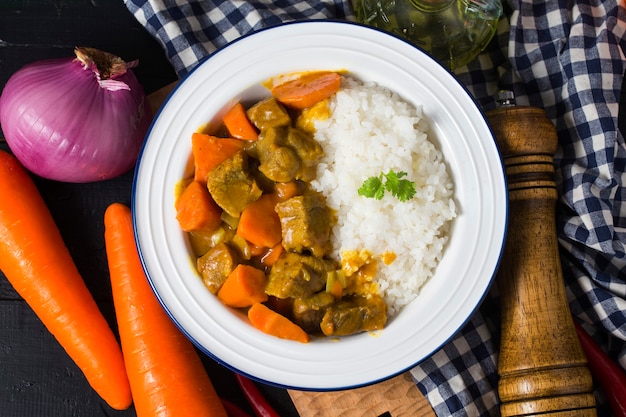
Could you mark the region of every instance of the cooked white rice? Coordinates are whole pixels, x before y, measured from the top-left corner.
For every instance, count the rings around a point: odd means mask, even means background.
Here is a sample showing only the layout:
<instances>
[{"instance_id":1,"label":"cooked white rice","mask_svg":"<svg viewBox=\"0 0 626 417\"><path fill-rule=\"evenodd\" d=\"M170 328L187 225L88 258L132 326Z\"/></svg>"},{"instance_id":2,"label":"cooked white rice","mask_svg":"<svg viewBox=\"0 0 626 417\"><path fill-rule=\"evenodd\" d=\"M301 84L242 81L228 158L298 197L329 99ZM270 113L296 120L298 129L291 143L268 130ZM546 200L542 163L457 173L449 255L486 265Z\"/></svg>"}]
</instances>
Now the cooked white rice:
<instances>
[{"instance_id":1,"label":"cooked white rice","mask_svg":"<svg viewBox=\"0 0 626 417\"><path fill-rule=\"evenodd\" d=\"M414 299L422 286L434 273L448 238L449 223L456 215L452 181L448 174L442 153L427 139L428 126L421 113L421 109L405 102L395 93L373 83L363 83L349 77L344 77L341 90L331 99L331 118L324 121L317 121L315 137L323 147L326 155L318 167L316 180L312 182L312 187L326 196L328 206L337 211L338 222L332 231L332 241L337 261L342 251L365 249L377 256L389 251L398 255L389 266L379 261L378 282L379 289L389 308L390 317ZM407 202L401 202L387 191L381 200L359 196L356 192L368 177L375 176L390 170L408 172L407 178L416 184L417 192L414 198Z\"/></svg>"}]
</instances>

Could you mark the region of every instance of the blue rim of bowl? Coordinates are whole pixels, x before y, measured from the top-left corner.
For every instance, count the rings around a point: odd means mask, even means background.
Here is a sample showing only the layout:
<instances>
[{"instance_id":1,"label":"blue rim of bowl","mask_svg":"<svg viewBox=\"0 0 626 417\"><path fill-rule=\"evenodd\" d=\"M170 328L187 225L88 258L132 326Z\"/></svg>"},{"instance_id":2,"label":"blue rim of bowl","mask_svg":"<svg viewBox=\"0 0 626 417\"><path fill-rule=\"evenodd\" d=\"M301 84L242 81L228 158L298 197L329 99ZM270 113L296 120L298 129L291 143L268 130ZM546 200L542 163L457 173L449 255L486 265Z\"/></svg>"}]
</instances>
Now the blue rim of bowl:
<instances>
[{"instance_id":1,"label":"blue rim of bowl","mask_svg":"<svg viewBox=\"0 0 626 417\"><path fill-rule=\"evenodd\" d=\"M321 23L358 26L365 29L375 31L399 40L423 52L427 57L452 76L476 107L494 138L494 143L499 152L500 150L492 129L486 117L479 104L469 91L466 86L462 84L451 70L437 61L427 52L422 48L395 34L372 26L353 21L334 19L311 19L307 20L286 22L260 29L241 36L225 45L201 60L188 72L177 83L169 93L159 109L157 110L146 134L144 142L140 151L134 172L131 195L131 210L133 221L133 229L141 263L150 285L159 302L170 318L184 335L203 353L219 364L232 371L245 376L258 382L283 389L291 389L314 392L329 392L353 389L372 385L385 381L409 371L437 352L451 341L467 324L482 304L489 292L503 258L504 246L508 232L508 221L505 221L499 253L491 276L482 295L468 316L450 336L423 358L400 370L385 376L358 384L335 387L321 388L309 388L283 384L257 377L241 370L220 358L203 346L185 330L167 306L158 292L151 277L144 258L139 241L137 228L135 227L137 214L135 209L136 187L142 156L155 123L165 105L175 93L185 79L189 77L207 61L227 48L259 33L278 29L287 26ZM505 210L505 220L509 215L509 203L507 187L507 179L504 164L500 159L500 169L504 180L505 194L504 206Z\"/></svg>"}]
</instances>

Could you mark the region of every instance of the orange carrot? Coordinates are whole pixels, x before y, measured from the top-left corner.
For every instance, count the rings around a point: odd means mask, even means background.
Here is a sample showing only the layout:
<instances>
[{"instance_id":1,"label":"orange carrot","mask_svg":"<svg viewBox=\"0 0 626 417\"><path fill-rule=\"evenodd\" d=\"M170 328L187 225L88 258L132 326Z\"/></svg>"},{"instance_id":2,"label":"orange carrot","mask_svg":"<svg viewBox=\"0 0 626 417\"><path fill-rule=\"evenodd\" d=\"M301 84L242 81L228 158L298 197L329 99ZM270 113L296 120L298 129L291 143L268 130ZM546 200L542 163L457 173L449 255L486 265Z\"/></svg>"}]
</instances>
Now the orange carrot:
<instances>
[{"instance_id":1,"label":"orange carrot","mask_svg":"<svg viewBox=\"0 0 626 417\"><path fill-rule=\"evenodd\" d=\"M226 412L204 367L192 344L173 323L160 305L147 280L141 264L135 243L130 209L123 204L113 203L107 209L104 216L105 230L105 242L115 307L120 337L136 411L138 417L192 416L197 417L227 417Z\"/></svg>"},{"instance_id":2,"label":"orange carrot","mask_svg":"<svg viewBox=\"0 0 626 417\"><path fill-rule=\"evenodd\" d=\"M311 106L331 96L339 90L341 82L341 76L334 72L323 72L317 72L307 73L296 79L290 80L273 87L271 90L273 96L280 102L289 107L297 109L303 109Z\"/></svg>"},{"instance_id":3,"label":"orange carrot","mask_svg":"<svg viewBox=\"0 0 626 417\"><path fill-rule=\"evenodd\" d=\"M248 309L248 317L252 325L259 330L267 334L281 338L306 343L310 341L309 335L299 326L284 316L260 303L255 303Z\"/></svg>"},{"instance_id":4,"label":"orange carrot","mask_svg":"<svg viewBox=\"0 0 626 417\"><path fill-rule=\"evenodd\" d=\"M341 299L343 294L343 288L341 284L338 280L332 282L332 287L331 285L330 293L337 299Z\"/></svg>"},{"instance_id":5,"label":"orange carrot","mask_svg":"<svg viewBox=\"0 0 626 417\"><path fill-rule=\"evenodd\" d=\"M250 256L253 257L257 257L262 255L266 253L267 252L267 248L266 247L258 246L249 242L247 242L250 250Z\"/></svg>"},{"instance_id":6,"label":"orange carrot","mask_svg":"<svg viewBox=\"0 0 626 417\"><path fill-rule=\"evenodd\" d=\"M267 267L269 267L273 265L284 251L284 249L281 243L277 243L274 247L268 249L263 255L260 260L261 264Z\"/></svg>"},{"instance_id":7,"label":"orange carrot","mask_svg":"<svg viewBox=\"0 0 626 417\"><path fill-rule=\"evenodd\" d=\"M217 296L227 306L238 308L247 307L258 302L263 302L267 300L268 296L265 292L265 287L267 280L264 272L252 266L244 264L239 264L230 274L218 292Z\"/></svg>"},{"instance_id":8,"label":"orange carrot","mask_svg":"<svg viewBox=\"0 0 626 417\"><path fill-rule=\"evenodd\" d=\"M81 370L92 387L111 407L122 410L129 407L132 401L128 378L125 371L122 353L116 338L85 284L42 197L28 173L11 154L0 150L0 252L0 268L19 295L25 300L43 323Z\"/></svg>"},{"instance_id":9,"label":"orange carrot","mask_svg":"<svg viewBox=\"0 0 626 417\"><path fill-rule=\"evenodd\" d=\"M299 195L302 191L302 187L298 182L294 181L289 181L291 182L276 183L275 188L275 192L279 201L285 201L294 196Z\"/></svg>"},{"instance_id":10,"label":"orange carrot","mask_svg":"<svg viewBox=\"0 0 626 417\"><path fill-rule=\"evenodd\" d=\"M237 228L237 234L249 242L258 246L271 248L282 240L282 236L280 219L274 208L278 200L274 194L264 194L257 200L247 205L241 214Z\"/></svg>"},{"instance_id":11,"label":"orange carrot","mask_svg":"<svg viewBox=\"0 0 626 417\"><path fill-rule=\"evenodd\" d=\"M206 183L207 176L210 171L218 165L241 150L245 146L245 142L241 140L232 138L220 138L210 135L196 132L192 134L192 152L195 166L194 179L202 183Z\"/></svg>"},{"instance_id":12,"label":"orange carrot","mask_svg":"<svg viewBox=\"0 0 626 417\"><path fill-rule=\"evenodd\" d=\"M176 201L175 206L177 212L176 217L182 230L186 232L205 230L209 231L216 230L221 224L221 209L213 200L206 186L198 181L192 181L183 191Z\"/></svg>"},{"instance_id":13,"label":"orange carrot","mask_svg":"<svg viewBox=\"0 0 626 417\"><path fill-rule=\"evenodd\" d=\"M223 117L223 122L231 136L238 139L249 140L258 140L258 132L247 116L246 111L242 104L239 102L229 110Z\"/></svg>"}]
</instances>

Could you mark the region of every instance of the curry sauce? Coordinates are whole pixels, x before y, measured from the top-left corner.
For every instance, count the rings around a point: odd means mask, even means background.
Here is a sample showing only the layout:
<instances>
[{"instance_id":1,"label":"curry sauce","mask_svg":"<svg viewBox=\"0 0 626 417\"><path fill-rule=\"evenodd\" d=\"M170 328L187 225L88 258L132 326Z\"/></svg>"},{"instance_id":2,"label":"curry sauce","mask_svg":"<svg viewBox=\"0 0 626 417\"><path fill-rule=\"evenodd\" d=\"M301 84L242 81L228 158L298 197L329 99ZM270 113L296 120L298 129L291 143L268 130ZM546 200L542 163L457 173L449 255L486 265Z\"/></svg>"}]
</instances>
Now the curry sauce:
<instances>
[{"instance_id":1,"label":"curry sauce","mask_svg":"<svg viewBox=\"0 0 626 417\"><path fill-rule=\"evenodd\" d=\"M364 250L344 253L341 260L332 259L331 231L336 220L323 195L313 190L308 183L316 177L317 164L325 153L313 136L315 118L327 118L330 112L325 100L304 109L291 109L273 96L246 108L246 117L258 132L258 140L245 140L241 149L226 158L209 171L204 182L212 200L221 210L219 228L186 231L196 259L196 267L207 289L219 297L220 289L239 264L249 265L264 272L266 279L264 290L267 297L266 305L280 313L312 335L325 336L341 336L383 328L386 322L386 307L374 280L377 268L377 260ZM260 244L241 237L243 224L249 222L245 214L256 205L270 205L270 211L257 221L259 227L277 228L279 235L275 238L268 238ZM232 140L224 126L220 126L221 138Z\"/></svg>"}]
</instances>

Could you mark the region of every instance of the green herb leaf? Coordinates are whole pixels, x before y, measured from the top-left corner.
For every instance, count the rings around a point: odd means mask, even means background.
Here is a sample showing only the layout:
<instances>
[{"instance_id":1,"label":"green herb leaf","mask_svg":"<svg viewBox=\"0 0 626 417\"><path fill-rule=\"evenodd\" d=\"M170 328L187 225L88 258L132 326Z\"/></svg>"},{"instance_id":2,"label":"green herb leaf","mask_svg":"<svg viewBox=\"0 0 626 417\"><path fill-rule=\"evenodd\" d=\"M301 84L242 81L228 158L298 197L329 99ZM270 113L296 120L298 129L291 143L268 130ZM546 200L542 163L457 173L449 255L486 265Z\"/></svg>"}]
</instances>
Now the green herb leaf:
<instances>
[{"instance_id":1,"label":"green herb leaf","mask_svg":"<svg viewBox=\"0 0 626 417\"><path fill-rule=\"evenodd\" d=\"M389 191L394 196L401 201L407 201L414 197L416 190L415 184L409 180L403 178L408 174L405 172L396 172L389 170L390 171L386 174L381 173L378 177L374 176L367 178L358 190L358 195L379 200L383 197L385 190Z\"/></svg>"},{"instance_id":2,"label":"green herb leaf","mask_svg":"<svg viewBox=\"0 0 626 417\"><path fill-rule=\"evenodd\" d=\"M365 180L361 187L358 190L358 195L370 198L375 198L378 200L382 199L384 192L384 185L382 181L382 174L378 177L372 176Z\"/></svg>"},{"instance_id":3,"label":"green herb leaf","mask_svg":"<svg viewBox=\"0 0 626 417\"><path fill-rule=\"evenodd\" d=\"M412 198L413 198L416 192L415 184L409 180L403 178L408 174L405 172L395 172L391 170L385 175L386 180L385 185L386 190L390 191L393 195L401 201L407 201Z\"/></svg>"}]
</instances>

